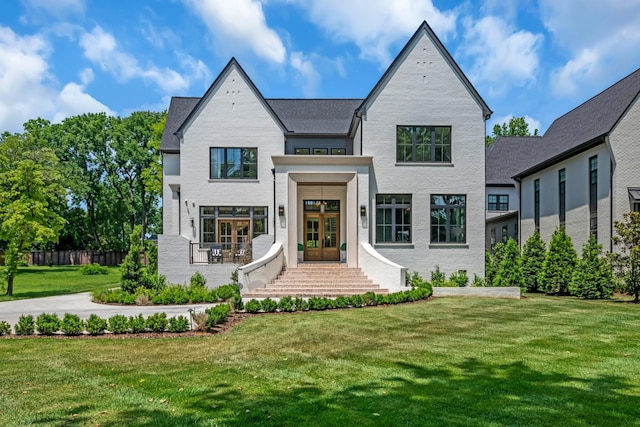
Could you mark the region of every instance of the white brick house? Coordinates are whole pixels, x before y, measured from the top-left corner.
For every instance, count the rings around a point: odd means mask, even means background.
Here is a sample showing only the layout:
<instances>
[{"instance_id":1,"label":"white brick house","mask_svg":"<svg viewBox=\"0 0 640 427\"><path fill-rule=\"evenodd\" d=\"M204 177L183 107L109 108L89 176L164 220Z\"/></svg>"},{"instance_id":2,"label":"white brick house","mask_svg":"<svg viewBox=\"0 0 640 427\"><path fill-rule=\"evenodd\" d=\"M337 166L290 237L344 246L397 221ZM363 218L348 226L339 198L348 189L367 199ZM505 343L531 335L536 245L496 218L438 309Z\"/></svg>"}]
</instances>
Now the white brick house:
<instances>
[{"instance_id":1,"label":"white brick house","mask_svg":"<svg viewBox=\"0 0 640 427\"><path fill-rule=\"evenodd\" d=\"M538 228L543 239L548 243L554 230L560 225L564 225L578 252L593 233L606 251L614 250L611 242L614 222L623 220L623 214L632 210L640 210L640 101L640 69L633 73L554 121L542 137L532 138L498 138L495 149L487 150L487 162L495 168L502 163L508 165L503 173L487 170L487 181L509 182L504 173L510 174L519 200L519 235L521 246ZM488 218L487 229L491 226Z\"/></svg>"},{"instance_id":2,"label":"white brick house","mask_svg":"<svg viewBox=\"0 0 640 427\"><path fill-rule=\"evenodd\" d=\"M376 283L391 290L403 288L406 269L427 276L437 263L446 274L465 269L469 275L484 275L485 167L485 121L492 113L426 22L422 24L365 99L265 99L235 59L231 60L202 98L172 98L161 147L163 154L163 233L159 238L159 269L170 281L185 282L197 269L215 286L228 282L239 249L250 246L253 261L238 270L243 289L257 288L273 279L284 266L295 267L298 263L314 261L341 262L360 268Z\"/></svg>"}]
</instances>

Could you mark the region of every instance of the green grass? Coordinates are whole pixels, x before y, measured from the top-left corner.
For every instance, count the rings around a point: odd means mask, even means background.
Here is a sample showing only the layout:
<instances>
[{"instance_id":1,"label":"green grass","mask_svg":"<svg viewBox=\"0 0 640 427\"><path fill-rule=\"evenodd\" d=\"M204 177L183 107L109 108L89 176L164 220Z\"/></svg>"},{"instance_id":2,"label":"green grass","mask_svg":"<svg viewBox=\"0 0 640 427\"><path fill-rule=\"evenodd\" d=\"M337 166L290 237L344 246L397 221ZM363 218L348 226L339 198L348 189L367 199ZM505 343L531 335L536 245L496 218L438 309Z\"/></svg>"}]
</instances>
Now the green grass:
<instances>
[{"instance_id":1,"label":"green grass","mask_svg":"<svg viewBox=\"0 0 640 427\"><path fill-rule=\"evenodd\" d=\"M523 300L443 298L428 302L386 307L254 316L224 335L162 339L64 339L50 338L0 339L0 426L52 425L150 426L339 425L352 426L447 425L492 426L508 425L627 426L640 424L640 306L620 302L584 301L535 295Z\"/></svg>"},{"instance_id":2,"label":"green grass","mask_svg":"<svg viewBox=\"0 0 640 427\"><path fill-rule=\"evenodd\" d=\"M48 267L30 266L19 268L18 273L14 280L14 287L13 298L5 295L0 295L0 301L5 301L59 295L90 291L94 289L107 289L118 284L120 277L119 267L110 267L107 275L82 275L79 271L80 266L62 266Z\"/></svg>"}]
</instances>

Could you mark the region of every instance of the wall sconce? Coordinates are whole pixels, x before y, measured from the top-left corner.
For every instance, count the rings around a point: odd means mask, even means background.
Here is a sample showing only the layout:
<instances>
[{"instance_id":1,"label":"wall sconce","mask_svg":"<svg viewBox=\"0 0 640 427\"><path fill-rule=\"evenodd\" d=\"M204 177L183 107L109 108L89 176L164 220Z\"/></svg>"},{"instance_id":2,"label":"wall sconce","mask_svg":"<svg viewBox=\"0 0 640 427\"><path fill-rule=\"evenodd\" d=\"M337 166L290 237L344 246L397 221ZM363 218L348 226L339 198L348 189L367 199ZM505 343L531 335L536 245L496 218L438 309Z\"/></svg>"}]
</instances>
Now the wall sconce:
<instances>
[{"instance_id":1,"label":"wall sconce","mask_svg":"<svg viewBox=\"0 0 640 427\"><path fill-rule=\"evenodd\" d=\"M193 217L191 218L190 219L190 224L191 228L195 228L195 222Z\"/></svg>"},{"instance_id":2,"label":"wall sconce","mask_svg":"<svg viewBox=\"0 0 640 427\"><path fill-rule=\"evenodd\" d=\"M284 205L279 205L278 208L278 214L281 218L282 217L285 215Z\"/></svg>"},{"instance_id":3,"label":"wall sconce","mask_svg":"<svg viewBox=\"0 0 640 427\"><path fill-rule=\"evenodd\" d=\"M367 213L366 212L366 205L361 205L360 208L360 214L362 217L366 217Z\"/></svg>"}]
</instances>

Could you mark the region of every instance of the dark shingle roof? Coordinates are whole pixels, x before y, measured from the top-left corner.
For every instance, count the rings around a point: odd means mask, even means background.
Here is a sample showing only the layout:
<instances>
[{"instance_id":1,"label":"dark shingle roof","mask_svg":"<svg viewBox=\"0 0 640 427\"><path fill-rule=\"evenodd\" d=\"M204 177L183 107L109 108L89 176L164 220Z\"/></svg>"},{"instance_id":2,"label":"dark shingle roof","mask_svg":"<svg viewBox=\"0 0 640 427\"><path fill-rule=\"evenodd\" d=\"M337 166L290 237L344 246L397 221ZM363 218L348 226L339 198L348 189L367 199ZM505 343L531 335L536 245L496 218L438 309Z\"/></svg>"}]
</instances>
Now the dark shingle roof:
<instances>
[{"instance_id":1,"label":"dark shingle roof","mask_svg":"<svg viewBox=\"0 0 640 427\"><path fill-rule=\"evenodd\" d=\"M289 131L298 134L324 134L347 135L356 108L362 103L363 99L266 99L268 103Z\"/></svg>"},{"instance_id":2,"label":"dark shingle roof","mask_svg":"<svg viewBox=\"0 0 640 427\"><path fill-rule=\"evenodd\" d=\"M176 153L180 151L179 140L174 134L189 115L200 99L196 97L172 97L168 111L166 122L161 142L160 150L163 152L172 152Z\"/></svg>"},{"instance_id":3,"label":"dark shingle roof","mask_svg":"<svg viewBox=\"0 0 640 427\"><path fill-rule=\"evenodd\" d=\"M554 121L543 136L535 151L531 151L530 161L518 172L517 177L523 177L542 169L547 166L590 146L612 131L615 126L640 93L640 68L634 72L579 106Z\"/></svg>"},{"instance_id":4,"label":"dark shingle roof","mask_svg":"<svg viewBox=\"0 0 640 427\"><path fill-rule=\"evenodd\" d=\"M486 154L485 177L487 186L494 185L514 185L512 177L530 165L532 153L536 151L542 140L542 137L525 137L503 136L497 138L490 146L486 148Z\"/></svg>"}]
</instances>

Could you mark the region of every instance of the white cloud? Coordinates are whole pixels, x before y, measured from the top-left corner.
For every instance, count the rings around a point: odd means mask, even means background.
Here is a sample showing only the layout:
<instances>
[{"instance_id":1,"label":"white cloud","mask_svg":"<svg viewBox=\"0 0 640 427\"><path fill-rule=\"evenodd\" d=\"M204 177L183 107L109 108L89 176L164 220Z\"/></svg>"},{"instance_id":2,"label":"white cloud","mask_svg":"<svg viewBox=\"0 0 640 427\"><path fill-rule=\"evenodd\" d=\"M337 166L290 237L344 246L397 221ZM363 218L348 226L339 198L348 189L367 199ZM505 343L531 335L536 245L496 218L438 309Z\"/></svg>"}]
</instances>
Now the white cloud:
<instances>
[{"instance_id":1,"label":"white cloud","mask_svg":"<svg viewBox=\"0 0 640 427\"><path fill-rule=\"evenodd\" d=\"M423 20L427 20L429 24L440 37L445 38L454 32L457 15L455 11L442 12L435 7L431 0L401 0L397 1L379 0L353 0L349 1L341 0L286 0L306 10L314 24L323 29L326 33L340 42L351 42L356 44L360 50L363 58L376 61L385 67L391 60L389 50L392 45L400 41L406 41L407 37L415 31Z\"/></svg>"},{"instance_id":2,"label":"white cloud","mask_svg":"<svg viewBox=\"0 0 640 427\"><path fill-rule=\"evenodd\" d=\"M62 18L70 14L83 14L86 8L85 0L22 0L23 5L32 13L43 13L58 18Z\"/></svg>"},{"instance_id":3,"label":"white cloud","mask_svg":"<svg viewBox=\"0 0 640 427\"><path fill-rule=\"evenodd\" d=\"M93 81L94 77L93 69L89 68L85 68L85 69L81 71L79 76L81 81L83 85L86 85Z\"/></svg>"},{"instance_id":4,"label":"white cloud","mask_svg":"<svg viewBox=\"0 0 640 427\"><path fill-rule=\"evenodd\" d=\"M184 0L197 16L201 18L214 36L218 48L229 49L234 52L241 49L249 49L256 55L270 62L282 65L286 60L286 50L281 39L275 31L268 27L260 1L254 0Z\"/></svg>"},{"instance_id":5,"label":"white cloud","mask_svg":"<svg viewBox=\"0 0 640 427\"><path fill-rule=\"evenodd\" d=\"M517 30L511 26L503 19L495 16L486 16L477 21L467 17L463 22L465 40L458 53L464 57L470 57L473 63L470 73L471 81L484 82L489 86L489 92L495 94L503 93L511 86L522 86L529 82L535 81L539 66L539 52L543 38L542 34L536 34L523 30Z\"/></svg>"},{"instance_id":6,"label":"white cloud","mask_svg":"<svg viewBox=\"0 0 640 427\"><path fill-rule=\"evenodd\" d=\"M135 78L140 78L154 82L164 93L174 93L186 90L190 85L189 79L172 69L168 68L159 68L152 64L142 68L133 56L120 49L113 35L96 26L90 33L83 34L80 38L80 45L84 50L84 55L100 67L103 71L107 71L123 83Z\"/></svg>"},{"instance_id":7,"label":"white cloud","mask_svg":"<svg viewBox=\"0 0 640 427\"><path fill-rule=\"evenodd\" d=\"M39 117L51 120L59 120L67 115L89 112L104 111L111 111L84 91L84 84L69 83L60 92L56 87L56 82L49 72L48 56L50 52L50 46L41 35L17 35L10 28L0 27L0 131L20 132L25 121ZM81 80L87 82L91 80L86 70L81 73Z\"/></svg>"},{"instance_id":8,"label":"white cloud","mask_svg":"<svg viewBox=\"0 0 640 427\"><path fill-rule=\"evenodd\" d=\"M301 52L291 52L290 62L291 66L299 73L299 80L302 87L303 95L306 97L312 97L316 95L321 78L320 74L316 70L310 58L306 56Z\"/></svg>"}]
</instances>

